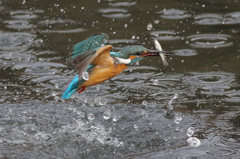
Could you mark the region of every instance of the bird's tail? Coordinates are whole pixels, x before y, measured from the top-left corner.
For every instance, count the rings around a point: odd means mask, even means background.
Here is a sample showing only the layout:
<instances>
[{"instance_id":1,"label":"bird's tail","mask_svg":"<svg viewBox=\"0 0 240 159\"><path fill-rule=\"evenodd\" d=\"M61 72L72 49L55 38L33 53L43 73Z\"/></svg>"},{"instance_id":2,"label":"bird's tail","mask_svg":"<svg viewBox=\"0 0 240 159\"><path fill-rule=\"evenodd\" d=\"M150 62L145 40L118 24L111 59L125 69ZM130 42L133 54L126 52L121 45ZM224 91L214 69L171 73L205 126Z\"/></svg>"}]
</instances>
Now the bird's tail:
<instances>
[{"instance_id":1,"label":"bird's tail","mask_svg":"<svg viewBox=\"0 0 240 159\"><path fill-rule=\"evenodd\" d=\"M80 81L78 77L78 75L76 75L72 81L69 86L63 94L62 97L63 99L67 99L71 97L78 89Z\"/></svg>"}]
</instances>

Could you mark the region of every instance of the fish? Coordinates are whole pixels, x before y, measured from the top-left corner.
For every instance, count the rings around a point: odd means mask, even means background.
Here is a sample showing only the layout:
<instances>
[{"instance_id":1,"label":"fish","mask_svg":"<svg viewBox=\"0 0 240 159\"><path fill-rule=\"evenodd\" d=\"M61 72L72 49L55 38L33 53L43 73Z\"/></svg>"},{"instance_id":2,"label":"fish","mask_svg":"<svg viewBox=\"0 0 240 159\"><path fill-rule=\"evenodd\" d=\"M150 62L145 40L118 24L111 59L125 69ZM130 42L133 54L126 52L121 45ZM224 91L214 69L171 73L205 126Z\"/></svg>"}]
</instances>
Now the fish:
<instances>
[{"instance_id":1,"label":"fish","mask_svg":"<svg viewBox=\"0 0 240 159\"><path fill-rule=\"evenodd\" d=\"M159 55L161 58L164 66L168 66L168 62L166 61L166 57L163 53L159 53ZM159 40L154 39L155 48L160 51L162 51L162 48L159 42L157 41Z\"/></svg>"}]
</instances>

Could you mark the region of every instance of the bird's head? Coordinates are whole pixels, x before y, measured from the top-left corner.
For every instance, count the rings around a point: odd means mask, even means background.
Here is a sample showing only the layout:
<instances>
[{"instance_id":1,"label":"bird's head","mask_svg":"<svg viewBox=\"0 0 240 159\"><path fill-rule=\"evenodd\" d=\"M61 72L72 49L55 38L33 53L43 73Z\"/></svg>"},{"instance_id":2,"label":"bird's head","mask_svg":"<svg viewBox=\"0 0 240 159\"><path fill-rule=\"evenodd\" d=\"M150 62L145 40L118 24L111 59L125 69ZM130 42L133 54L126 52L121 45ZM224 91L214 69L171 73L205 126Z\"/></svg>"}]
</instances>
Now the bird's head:
<instances>
[{"instance_id":1,"label":"bird's head","mask_svg":"<svg viewBox=\"0 0 240 159\"><path fill-rule=\"evenodd\" d=\"M153 56L159 56L160 53L164 53L162 54L166 55L170 54L170 52L164 51L154 50L150 50L140 45L132 45L134 46L129 46L125 47L119 52L117 52L111 53L111 56L116 58L117 59L119 63L123 63L127 65L131 65L144 58L144 57Z\"/></svg>"}]
</instances>

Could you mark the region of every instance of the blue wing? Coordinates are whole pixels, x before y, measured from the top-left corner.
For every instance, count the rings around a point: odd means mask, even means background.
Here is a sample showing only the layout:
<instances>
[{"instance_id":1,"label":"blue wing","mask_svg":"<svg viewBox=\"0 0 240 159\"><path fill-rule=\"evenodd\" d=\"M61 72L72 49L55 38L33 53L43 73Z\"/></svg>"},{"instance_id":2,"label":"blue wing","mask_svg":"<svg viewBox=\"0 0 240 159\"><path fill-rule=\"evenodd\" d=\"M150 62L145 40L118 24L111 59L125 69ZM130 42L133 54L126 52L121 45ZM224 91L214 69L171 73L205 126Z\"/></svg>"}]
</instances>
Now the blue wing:
<instances>
[{"instance_id":1,"label":"blue wing","mask_svg":"<svg viewBox=\"0 0 240 159\"><path fill-rule=\"evenodd\" d=\"M95 50L100 47L106 45L108 39L109 39L108 35L104 33L99 33L101 34L95 34L90 37L87 39L74 45L72 55L72 59L76 58L79 55L84 53L88 51Z\"/></svg>"}]
</instances>

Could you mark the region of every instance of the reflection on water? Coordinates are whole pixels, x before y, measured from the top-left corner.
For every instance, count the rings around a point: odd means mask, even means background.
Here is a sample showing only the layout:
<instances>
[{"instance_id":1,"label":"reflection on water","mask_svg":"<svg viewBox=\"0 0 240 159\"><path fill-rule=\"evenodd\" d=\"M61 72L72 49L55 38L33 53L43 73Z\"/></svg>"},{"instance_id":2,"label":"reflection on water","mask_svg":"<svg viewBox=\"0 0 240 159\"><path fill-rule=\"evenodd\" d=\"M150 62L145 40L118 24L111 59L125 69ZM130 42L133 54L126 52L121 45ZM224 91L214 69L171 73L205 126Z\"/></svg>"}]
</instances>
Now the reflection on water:
<instances>
[{"instance_id":1,"label":"reflection on water","mask_svg":"<svg viewBox=\"0 0 240 159\"><path fill-rule=\"evenodd\" d=\"M231 158L238 158L239 150L239 104L240 100L239 77L239 51L238 40L240 12L237 2L214 2L207 4L203 2L180 1L158 2L150 0L148 3L139 1L112 0L91 2L77 1L73 2L63 1L48 1L36 2L31 0L18 2L10 0L0 2L1 27L0 32L0 89L0 107L0 158L202 158L219 158L225 155ZM169 67L164 67L159 57L150 57L143 60L137 65L129 67L126 71L110 80L92 87L68 100L60 99L63 92L76 73L70 65L69 55L73 45L94 33L105 32L110 36L109 42L116 51L127 45L133 45L142 44L150 49L154 49L153 39L160 40L164 50L172 50L176 56L168 58Z\"/></svg>"}]
</instances>

